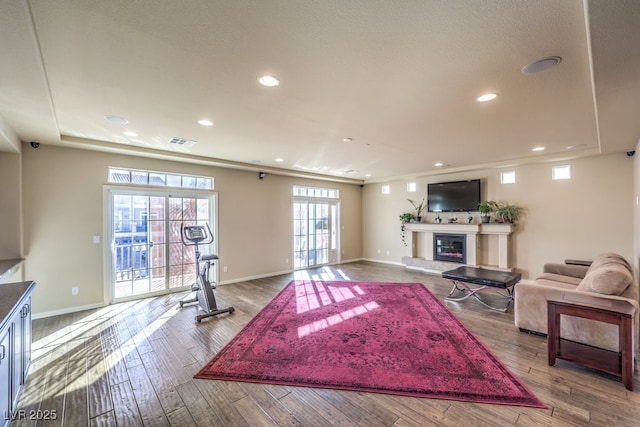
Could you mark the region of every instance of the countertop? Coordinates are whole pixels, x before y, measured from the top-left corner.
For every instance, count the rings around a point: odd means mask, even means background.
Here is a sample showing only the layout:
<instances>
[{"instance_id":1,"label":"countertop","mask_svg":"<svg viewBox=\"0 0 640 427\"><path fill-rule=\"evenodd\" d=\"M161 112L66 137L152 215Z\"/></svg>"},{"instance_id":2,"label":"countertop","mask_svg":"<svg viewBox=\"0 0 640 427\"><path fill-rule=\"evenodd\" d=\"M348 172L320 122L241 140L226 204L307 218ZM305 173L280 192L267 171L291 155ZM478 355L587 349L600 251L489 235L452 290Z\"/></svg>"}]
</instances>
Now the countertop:
<instances>
[{"instance_id":1,"label":"countertop","mask_svg":"<svg viewBox=\"0 0 640 427\"><path fill-rule=\"evenodd\" d=\"M25 295L31 293L36 286L36 282L32 281L26 281L24 282L19 282L0 285L0 329L2 329L19 302Z\"/></svg>"}]
</instances>

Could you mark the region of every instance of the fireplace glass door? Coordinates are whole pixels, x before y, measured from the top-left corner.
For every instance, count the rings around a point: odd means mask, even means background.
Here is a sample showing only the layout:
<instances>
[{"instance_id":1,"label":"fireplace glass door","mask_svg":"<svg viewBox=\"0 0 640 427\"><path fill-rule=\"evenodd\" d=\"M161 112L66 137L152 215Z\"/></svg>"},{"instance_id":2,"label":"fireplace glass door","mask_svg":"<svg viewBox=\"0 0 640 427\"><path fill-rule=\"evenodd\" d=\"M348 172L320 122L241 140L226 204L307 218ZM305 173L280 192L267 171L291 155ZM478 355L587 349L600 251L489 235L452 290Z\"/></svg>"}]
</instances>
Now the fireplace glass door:
<instances>
[{"instance_id":1,"label":"fireplace glass door","mask_svg":"<svg viewBox=\"0 0 640 427\"><path fill-rule=\"evenodd\" d=\"M466 235L462 234L434 234L433 245L434 243L434 260L459 263L465 264L466 260Z\"/></svg>"}]
</instances>

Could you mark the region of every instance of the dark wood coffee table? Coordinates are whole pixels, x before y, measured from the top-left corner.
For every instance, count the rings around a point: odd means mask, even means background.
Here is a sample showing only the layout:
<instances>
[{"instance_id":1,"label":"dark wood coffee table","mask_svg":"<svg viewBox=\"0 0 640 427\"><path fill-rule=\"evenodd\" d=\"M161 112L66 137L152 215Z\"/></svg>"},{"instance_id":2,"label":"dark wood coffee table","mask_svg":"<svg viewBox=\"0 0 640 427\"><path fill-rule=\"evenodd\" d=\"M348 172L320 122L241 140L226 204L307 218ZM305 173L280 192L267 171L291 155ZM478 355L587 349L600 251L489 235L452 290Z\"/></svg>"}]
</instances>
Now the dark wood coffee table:
<instances>
[{"instance_id":1,"label":"dark wood coffee table","mask_svg":"<svg viewBox=\"0 0 640 427\"><path fill-rule=\"evenodd\" d=\"M452 280L453 286L449 294L445 299L449 301L463 301L472 296L486 307L497 311L506 312L513 300L513 296L512 292L513 288L521 279L521 274L517 273L494 270L480 267L462 266L457 268L443 272L442 275L443 278ZM482 299L479 293L486 290L491 290L506 300L506 306L502 307L498 307L490 304ZM461 293L463 296L453 297L455 293Z\"/></svg>"}]
</instances>

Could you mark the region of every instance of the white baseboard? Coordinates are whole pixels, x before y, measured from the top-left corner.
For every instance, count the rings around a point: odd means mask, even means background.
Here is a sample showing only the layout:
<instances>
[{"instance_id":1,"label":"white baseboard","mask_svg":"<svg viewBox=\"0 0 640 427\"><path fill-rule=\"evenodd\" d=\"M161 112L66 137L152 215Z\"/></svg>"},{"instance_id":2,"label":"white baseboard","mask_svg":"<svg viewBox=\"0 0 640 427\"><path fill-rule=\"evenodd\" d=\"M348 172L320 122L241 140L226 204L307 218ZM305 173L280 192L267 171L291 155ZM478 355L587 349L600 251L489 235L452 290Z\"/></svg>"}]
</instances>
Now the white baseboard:
<instances>
[{"instance_id":1,"label":"white baseboard","mask_svg":"<svg viewBox=\"0 0 640 427\"><path fill-rule=\"evenodd\" d=\"M220 285L225 285L240 282L253 280L265 278L281 275L289 274L293 273L293 270L285 270L283 271L275 272L259 275L243 277L244 278L237 278L225 281L219 282Z\"/></svg>"},{"instance_id":2,"label":"white baseboard","mask_svg":"<svg viewBox=\"0 0 640 427\"><path fill-rule=\"evenodd\" d=\"M343 260L339 263L342 264L357 262L365 260L362 258L357 258L355 259Z\"/></svg>"},{"instance_id":3,"label":"white baseboard","mask_svg":"<svg viewBox=\"0 0 640 427\"><path fill-rule=\"evenodd\" d=\"M32 319L36 320L37 319L46 318L54 316L68 314L81 311L104 307L108 305L107 303L96 303L82 306L78 306L70 307L58 310L48 311L50 312L34 313L32 315Z\"/></svg>"},{"instance_id":4,"label":"white baseboard","mask_svg":"<svg viewBox=\"0 0 640 427\"><path fill-rule=\"evenodd\" d=\"M288 274L294 273L293 269L287 270L259 275L243 277L219 282L220 285L226 285L240 282L253 280L271 277ZM357 259L343 260L339 263L329 264L330 266L362 261L366 260L362 258L355 258ZM308 268L314 268L313 266ZM378 261L372 260L374 262Z\"/></svg>"}]
</instances>

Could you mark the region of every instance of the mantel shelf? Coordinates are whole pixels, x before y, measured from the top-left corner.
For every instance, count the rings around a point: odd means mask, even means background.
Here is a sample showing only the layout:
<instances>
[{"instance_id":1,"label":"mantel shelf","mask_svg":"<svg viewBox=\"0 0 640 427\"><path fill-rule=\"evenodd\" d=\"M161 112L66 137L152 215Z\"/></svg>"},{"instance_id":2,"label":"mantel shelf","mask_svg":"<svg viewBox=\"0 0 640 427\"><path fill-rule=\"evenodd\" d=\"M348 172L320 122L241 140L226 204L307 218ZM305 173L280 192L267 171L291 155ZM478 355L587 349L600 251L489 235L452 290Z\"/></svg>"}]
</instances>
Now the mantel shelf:
<instances>
[{"instance_id":1,"label":"mantel shelf","mask_svg":"<svg viewBox=\"0 0 640 427\"><path fill-rule=\"evenodd\" d=\"M404 228L408 231L415 232L451 232L469 234L467 233L486 234L504 234L508 235L513 233L515 228L515 224L507 223L468 224L446 223L447 224L427 223L406 223Z\"/></svg>"}]
</instances>

